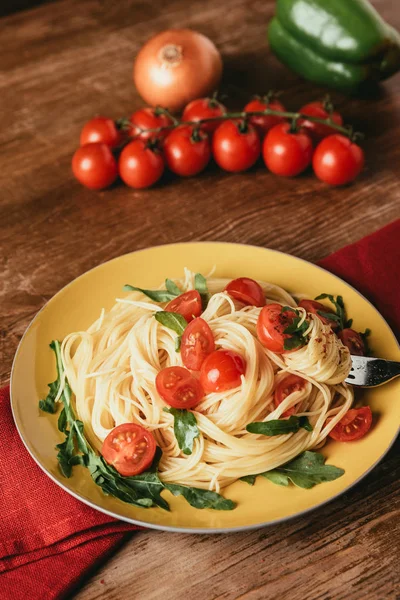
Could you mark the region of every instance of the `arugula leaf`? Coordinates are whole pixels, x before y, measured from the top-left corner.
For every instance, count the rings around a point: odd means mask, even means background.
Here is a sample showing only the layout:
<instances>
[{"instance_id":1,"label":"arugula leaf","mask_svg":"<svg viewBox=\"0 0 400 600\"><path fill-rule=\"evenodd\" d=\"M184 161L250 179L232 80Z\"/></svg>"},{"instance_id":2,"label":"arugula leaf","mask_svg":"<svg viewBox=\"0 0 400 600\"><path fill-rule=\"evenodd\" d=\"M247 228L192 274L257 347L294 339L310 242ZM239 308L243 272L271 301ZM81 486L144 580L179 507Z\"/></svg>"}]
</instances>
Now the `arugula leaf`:
<instances>
[{"instance_id":1,"label":"arugula leaf","mask_svg":"<svg viewBox=\"0 0 400 600\"><path fill-rule=\"evenodd\" d=\"M64 433L66 432L67 424L67 418L65 408L63 408L60 413L59 415L58 422L58 430Z\"/></svg>"},{"instance_id":2,"label":"arugula leaf","mask_svg":"<svg viewBox=\"0 0 400 600\"><path fill-rule=\"evenodd\" d=\"M208 290L206 278L201 274L200 273L196 273L194 278L195 288L199 293L201 295L206 295L208 294Z\"/></svg>"},{"instance_id":3,"label":"arugula leaf","mask_svg":"<svg viewBox=\"0 0 400 600\"><path fill-rule=\"evenodd\" d=\"M177 484L165 483L165 487L175 496L182 495L190 505L198 509L209 508L216 510L231 510L235 508L236 504L232 501L223 497L215 492L193 487L188 487Z\"/></svg>"},{"instance_id":4,"label":"arugula leaf","mask_svg":"<svg viewBox=\"0 0 400 600\"><path fill-rule=\"evenodd\" d=\"M55 381L48 384L49 390L48 394L45 399L39 401L39 406L40 410L53 414L57 412L57 406L55 400L60 386L61 378L61 372L58 366L58 360L57 363L57 377ZM51 350L56 351L55 341L52 341L50 345Z\"/></svg>"},{"instance_id":5,"label":"arugula leaf","mask_svg":"<svg viewBox=\"0 0 400 600\"><path fill-rule=\"evenodd\" d=\"M178 352L180 351L182 339L182 336L177 336L176 340L175 341L175 351Z\"/></svg>"},{"instance_id":6,"label":"arugula leaf","mask_svg":"<svg viewBox=\"0 0 400 600\"><path fill-rule=\"evenodd\" d=\"M170 279L167 278L165 281L165 286L167 291L171 294L178 296L182 293L181 291L175 283L175 282Z\"/></svg>"},{"instance_id":7,"label":"arugula leaf","mask_svg":"<svg viewBox=\"0 0 400 600\"><path fill-rule=\"evenodd\" d=\"M157 321L166 327L173 330L179 335L181 335L188 324L186 320L181 314L172 312L162 311L157 311L154 315Z\"/></svg>"},{"instance_id":8,"label":"arugula leaf","mask_svg":"<svg viewBox=\"0 0 400 600\"><path fill-rule=\"evenodd\" d=\"M152 300L156 302L166 302L175 298L180 294L172 293L167 290L150 290L144 289L126 284L125 284L123 288L124 291L137 291L141 292Z\"/></svg>"},{"instance_id":9,"label":"arugula leaf","mask_svg":"<svg viewBox=\"0 0 400 600\"><path fill-rule=\"evenodd\" d=\"M293 460L278 468L261 474L274 483L281 485L288 485L289 480L297 486L305 489L309 489L320 483L332 481L338 478L344 474L344 470L340 468L330 465L325 465L325 459L323 455L317 452L305 451Z\"/></svg>"},{"instance_id":10,"label":"arugula leaf","mask_svg":"<svg viewBox=\"0 0 400 600\"><path fill-rule=\"evenodd\" d=\"M252 486L254 485L255 481L257 476L255 475L248 475L240 478L240 480L245 482Z\"/></svg>"},{"instance_id":11,"label":"arugula leaf","mask_svg":"<svg viewBox=\"0 0 400 600\"><path fill-rule=\"evenodd\" d=\"M273 470L271 471L262 473L261 475L272 482L278 485L287 486L289 485L289 479L287 475L283 473L282 473L278 470Z\"/></svg>"},{"instance_id":12,"label":"arugula leaf","mask_svg":"<svg viewBox=\"0 0 400 600\"><path fill-rule=\"evenodd\" d=\"M363 341L364 345L365 355L367 356L371 354L371 349L369 346L368 338L371 334L371 330L368 328L366 328L364 332L360 332L360 335Z\"/></svg>"},{"instance_id":13,"label":"arugula leaf","mask_svg":"<svg viewBox=\"0 0 400 600\"><path fill-rule=\"evenodd\" d=\"M302 315L300 315L298 310L295 309L288 306L283 306L280 313L288 312L292 312L296 315L291 323L284 329L283 333L291 336L284 339L284 350L293 350L302 346L306 344L307 340L305 336L305 333L308 328L309 324L306 320L302 320Z\"/></svg>"},{"instance_id":14,"label":"arugula leaf","mask_svg":"<svg viewBox=\"0 0 400 600\"><path fill-rule=\"evenodd\" d=\"M286 419L277 419L264 422L254 422L247 425L246 430L251 433L260 434L268 436L271 436L298 432L301 427L308 431L312 431L312 427L307 417L304 416L300 417L293 415Z\"/></svg>"},{"instance_id":15,"label":"arugula leaf","mask_svg":"<svg viewBox=\"0 0 400 600\"><path fill-rule=\"evenodd\" d=\"M328 318L337 322L340 329L343 329L350 326L352 321L347 321L343 297L339 295L335 298L334 296L330 294L323 293L315 298L315 300L328 299L335 306L336 313L326 313L322 311L317 311L319 315Z\"/></svg>"},{"instance_id":16,"label":"arugula leaf","mask_svg":"<svg viewBox=\"0 0 400 600\"><path fill-rule=\"evenodd\" d=\"M66 431L66 438L64 442L56 445L56 448L59 450L57 456L58 461L61 472L66 478L70 478L72 471L72 467L70 461L73 457L74 452L75 448L74 443L74 430L70 431Z\"/></svg>"},{"instance_id":17,"label":"arugula leaf","mask_svg":"<svg viewBox=\"0 0 400 600\"><path fill-rule=\"evenodd\" d=\"M191 412L185 409L177 409L164 407L164 411L173 415L174 419L174 433L178 443L178 445L185 455L192 455L194 441L200 434L195 415Z\"/></svg>"}]
</instances>

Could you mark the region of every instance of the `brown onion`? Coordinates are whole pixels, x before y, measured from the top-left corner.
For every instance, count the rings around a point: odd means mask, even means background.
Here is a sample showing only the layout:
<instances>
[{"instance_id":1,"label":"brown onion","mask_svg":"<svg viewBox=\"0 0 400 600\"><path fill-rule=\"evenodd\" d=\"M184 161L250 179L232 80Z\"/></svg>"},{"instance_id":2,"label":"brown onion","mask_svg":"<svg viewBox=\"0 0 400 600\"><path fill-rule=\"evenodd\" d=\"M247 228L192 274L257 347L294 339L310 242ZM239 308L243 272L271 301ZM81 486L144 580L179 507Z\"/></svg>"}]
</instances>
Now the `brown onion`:
<instances>
[{"instance_id":1,"label":"brown onion","mask_svg":"<svg viewBox=\"0 0 400 600\"><path fill-rule=\"evenodd\" d=\"M208 95L217 88L222 74L222 59L213 42L203 35L195 31L187 29L172 29L160 33L149 40L141 49L134 64L133 75L134 82L139 93L147 104L152 106L161 105L174 112L181 110L185 105L194 99Z\"/></svg>"}]
</instances>

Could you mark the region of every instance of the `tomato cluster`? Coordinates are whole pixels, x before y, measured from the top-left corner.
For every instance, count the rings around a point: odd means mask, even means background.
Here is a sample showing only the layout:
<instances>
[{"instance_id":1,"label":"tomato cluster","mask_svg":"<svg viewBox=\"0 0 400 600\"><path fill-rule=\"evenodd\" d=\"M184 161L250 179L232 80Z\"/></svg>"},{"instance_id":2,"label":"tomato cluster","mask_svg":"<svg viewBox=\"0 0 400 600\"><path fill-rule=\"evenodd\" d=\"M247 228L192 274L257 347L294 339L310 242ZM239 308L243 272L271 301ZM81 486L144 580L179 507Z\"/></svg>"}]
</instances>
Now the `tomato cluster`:
<instances>
[{"instance_id":1,"label":"tomato cluster","mask_svg":"<svg viewBox=\"0 0 400 600\"><path fill-rule=\"evenodd\" d=\"M214 98L202 98L189 103L184 110L181 123L175 119L164 109L146 107L137 111L130 117L127 129L121 130L115 122L106 117L97 117L85 124L80 137L81 146L74 154L72 165L74 175L85 186L94 189L103 189L110 186L119 176L130 187L137 189L150 187L160 179L166 168L179 176L186 177L197 175L205 169L212 157L221 168L229 172L242 172L252 167L261 155L268 170L279 176L291 177L300 174L312 164L314 172L319 179L331 185L343 185L354 180L364 165L364 155L362 149L348 137L334 132L334 128L327 123L315 122L313 118L328 120L336 126L342 126L343 121L341 115L334 111L328 112L323 102L313 102L302 107L299 111L303 116L288 122L284 105L276 99L255 99L246 105L240 117L230 118L224 105ZM284 113L282 114L257 114L267 109Z\"/></svg>"}]
</instances>

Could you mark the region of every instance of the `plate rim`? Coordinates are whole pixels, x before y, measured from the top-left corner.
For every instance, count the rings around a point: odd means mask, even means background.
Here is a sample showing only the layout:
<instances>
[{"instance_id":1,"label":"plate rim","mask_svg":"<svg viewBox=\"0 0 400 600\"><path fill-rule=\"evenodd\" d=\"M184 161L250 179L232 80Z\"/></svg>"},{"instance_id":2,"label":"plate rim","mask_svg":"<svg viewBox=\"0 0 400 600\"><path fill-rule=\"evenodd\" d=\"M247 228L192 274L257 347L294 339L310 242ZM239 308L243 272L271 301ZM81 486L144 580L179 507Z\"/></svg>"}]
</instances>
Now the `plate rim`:
<instances>
[{"instance_id":1,"label":"plate rim","mask_svg":"<svg viewBox=\"0 0 400 600\"><path fill-rule=\"evenodd\" d=\"M349 283L335 274L321 266L286 252L267 247L233 242L200 240L202 241L178 242L155 245L128 252L100 263L82 273L58 290L40 309L29 323L25 330L17 347L13 360L10 375L10 403L13 420L20 438L28 453L43 472L57 485L64 491L91 508L118 520L147 529L158 530L176 533L207 534L236 533L234 532L249 531L284 523L317 510L338 498L360 483L385 457L390 451L398 438L400 431L400 424L389 445L376 461L360 476L341 491L313 506L286 516L254 524L235 527L201 528L181 527L157 524L126 517L102 507L83 497L66 486L53 475L45 466L41 464L39 458L34 455L20 430L14 409L13 394L13 379L15 366L18 356L26 335L47 305L72 284L92 271L102 266L132 255L141 253L156 248L166 248L193 245L219 245L251 248L283 255L327 273L350 288L376 311L385 323L395 340L400 351L400 344L395 334L385 318L370 300Z\"/></svg>"}]
</instances>

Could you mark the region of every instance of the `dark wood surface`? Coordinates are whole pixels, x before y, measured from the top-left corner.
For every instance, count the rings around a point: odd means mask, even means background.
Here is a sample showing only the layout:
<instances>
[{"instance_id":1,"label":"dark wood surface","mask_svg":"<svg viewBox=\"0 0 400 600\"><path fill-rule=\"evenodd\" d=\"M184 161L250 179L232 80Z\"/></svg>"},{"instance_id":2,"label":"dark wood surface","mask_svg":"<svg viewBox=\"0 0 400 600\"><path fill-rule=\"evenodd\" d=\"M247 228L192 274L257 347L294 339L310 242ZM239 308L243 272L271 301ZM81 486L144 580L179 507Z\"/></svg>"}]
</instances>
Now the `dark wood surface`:
<instances>
[{"instance_id":1,"label":"dark wood surface","mask_svg":"<svg viewBox=\"0 0 400 600\"><path fill-rule=\"evenodd\" d=\"M365 235L400 216L400 76L395 77L363 99L349 99L337 93L332 96L347 121L365 133L366 168L355 184L343 189L329 189L308 173L296 179L278 179L259 165L246 174L229 175L212 166L202 175L188 181L167 176L160 186L140 193L119 185L98 194L82 188L71 176L70 163L83 123L95 114L127 115L142 105L131 79L132 62L142 43L152 34L167 27L192 27L211 37L222 52L225 66L222 90L229 94L228 105L236 109L252 94L276 87L287 92L282 99L291 110L322 95L326 91L304 82L281 66L269 53L264 29L274 10L274 2L265 0L145 1L64 0L0 19L0 299L1 305L0 365L2 384L7 382L14 353L25 327L44 303L69 281L95 265L126 252L167 242L197 240L223 240L271 247L314 261ZM151 532L137 533L75 596L81 600L132 598L212 600L216 599L391 600L398 597L399 536L394 534L399 522L398 466L394 449L381 465L349 494L308 516L264 530L225 536L196 536ZM400 13L390 0L376 0L374 4L386 19L400 30Z\"/></svg>"}]
</instances>

